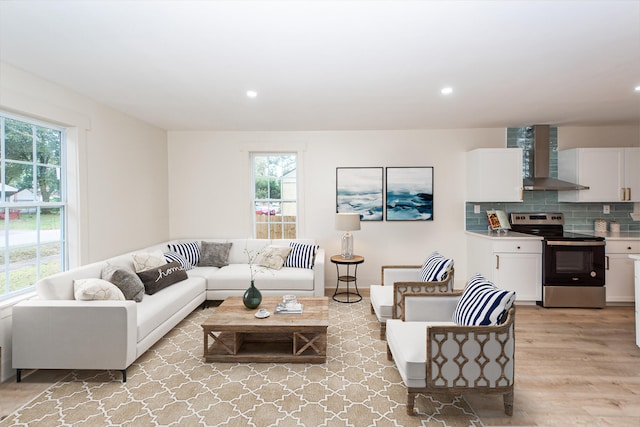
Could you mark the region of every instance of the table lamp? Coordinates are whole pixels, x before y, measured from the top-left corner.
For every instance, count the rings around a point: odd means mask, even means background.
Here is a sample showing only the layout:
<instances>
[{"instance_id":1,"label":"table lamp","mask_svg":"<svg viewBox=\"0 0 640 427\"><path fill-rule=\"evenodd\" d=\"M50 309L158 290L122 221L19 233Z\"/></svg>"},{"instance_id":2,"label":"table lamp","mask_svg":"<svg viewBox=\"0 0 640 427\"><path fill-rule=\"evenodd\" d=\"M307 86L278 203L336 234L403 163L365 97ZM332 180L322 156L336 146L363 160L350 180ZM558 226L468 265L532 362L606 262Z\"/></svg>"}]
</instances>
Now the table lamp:
<instances>
[{"instance_id":1,"label":"table lamp","mask_svg":"<svg viewBox=\"0 0 640 427\"><path fill-rule=\"evenodd\" d=\"M337 213L336 217L335 226L336 230L345 231L341 239L341 256L346 259L352 259L354 254L353 245L353 236L350 231L360 230L360 213Z\"/></svg>"}]
</instances>

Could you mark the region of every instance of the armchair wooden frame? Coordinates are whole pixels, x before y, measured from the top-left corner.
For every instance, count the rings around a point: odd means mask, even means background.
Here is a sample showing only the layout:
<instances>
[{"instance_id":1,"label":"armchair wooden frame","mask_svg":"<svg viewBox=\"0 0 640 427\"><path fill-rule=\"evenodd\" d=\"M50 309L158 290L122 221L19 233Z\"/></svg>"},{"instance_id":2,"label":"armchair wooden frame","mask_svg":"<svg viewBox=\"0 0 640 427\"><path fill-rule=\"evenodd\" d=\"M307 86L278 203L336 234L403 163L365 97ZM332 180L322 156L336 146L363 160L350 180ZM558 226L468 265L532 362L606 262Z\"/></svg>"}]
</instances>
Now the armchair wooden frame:
<instances>
[{"instance_id":1,"label":"armchair wooden frame","mask_svg":"<svg viewBox=\"0 0 640 427\"><path fill-rule=\"evenodd\" d=\"M436 281L424 282L420 281L396 282L393 283L393 297L392 318L397 319L403 318L404 304L402 295L406 293L423 293L428 294L432 293L449 292L453 290L454 276L454 269L452 268L447 273L443 281ZM391 265L389 266L382 266L381 271L381 283L384 287L384 277L385 269L420 269L422 265ZM386 333L386 322L380 322L380 339L384 340ZM370 306L371 314L376 314L373 305Z\"/></svg>"},{"instance_id":2,"label":"armchair wooden frame","mask_svg":"<svg viewBox=\"0 0 640 427\"><path fill-rule=\"evenodd\" d=\"M428 326L426 337L426 384L425 388L407 387L407 414L413 415L416 395L421 394L436 393L463 394L474 392L499 393L503 395L504 413L509 416L513 415L515 348L515 305L508 310L506 321L497 326ZM479 369L479 374L471 378L465 375L465 366L469 363L474 363L476 369ZM464 352L464 348L470 341L478 348L478 353L471 358ZM404 293L401 297L425 296L425 293ZM392 352L387 343L387 359L393 360ZM431 294L431 298L446 294ZM452 293L461 295L462 291L456 291ZM487 369L494 369L489 375ZM496 368L500 372L496 376Z\"/></svg>"}]
</instances>

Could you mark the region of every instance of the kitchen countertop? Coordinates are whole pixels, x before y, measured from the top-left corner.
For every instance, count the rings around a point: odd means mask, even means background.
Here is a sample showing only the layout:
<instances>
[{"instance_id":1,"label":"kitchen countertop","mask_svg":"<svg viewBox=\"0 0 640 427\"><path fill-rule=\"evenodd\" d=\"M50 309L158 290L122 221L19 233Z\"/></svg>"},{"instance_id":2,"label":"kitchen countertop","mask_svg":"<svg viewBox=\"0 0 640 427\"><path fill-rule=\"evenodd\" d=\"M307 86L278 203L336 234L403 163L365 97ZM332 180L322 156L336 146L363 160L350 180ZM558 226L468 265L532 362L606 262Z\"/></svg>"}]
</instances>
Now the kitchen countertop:
<instances>
[{"instance_id":1,"label":"kitchen countertop","mask_svg":"<svg viewBox=\"0 0 640 427\"><path fill-rule=\"evenodd\" d=\"M542 236L537 236L529 234L515 232L508 230L506 233L502 231L474 231L466 230L465 233L471 235L484 238L491 239L496 239L500 240L509 239L518 239L539 240L543 240Z\"/></svg>"},{"instance_id":2,"label":"kitchen countertop","mask_svg":"<svg viewBox=\"0 0 640 427\"><path fill-rule=\"evenodd\" d=\"M637 261L640 261L640 255L631 254L630 256L629 254L629 257Z\"/></svg>"},{"instance_id":3,"label":"kitchen countertop","mask_svg":"<svg viewBox=\"0 0 640 427\"><path fill-rule=\"evenodd\" d=\"M581 231L577 231L575 232L587 235L603 237L607 240L640 240L640 231L629 231L613 232L607 231L609 232Z\"/></svg>"}]
</instances>

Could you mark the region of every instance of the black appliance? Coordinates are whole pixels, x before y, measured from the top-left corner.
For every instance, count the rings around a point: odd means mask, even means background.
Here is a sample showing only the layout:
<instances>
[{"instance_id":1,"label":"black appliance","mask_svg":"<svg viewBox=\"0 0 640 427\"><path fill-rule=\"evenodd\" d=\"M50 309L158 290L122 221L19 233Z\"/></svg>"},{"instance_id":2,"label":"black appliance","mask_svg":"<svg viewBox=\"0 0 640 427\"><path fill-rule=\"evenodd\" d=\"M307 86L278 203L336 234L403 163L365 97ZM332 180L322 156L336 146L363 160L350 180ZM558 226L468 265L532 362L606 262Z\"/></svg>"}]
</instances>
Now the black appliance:
<instances>
[{"instance_id":1,"label":"black appliance","mask_svg":"<svg viewBox=\"0 0 640 427\"><path fill-rule=\"evenodd\" d=\"M562 307L601 308L605 306L605 241L603 237L592 236L564 231L564 217L562 213L511 213L510 218L512 231L539 236L543 237L542 263L543 267L542 276L542 300L538 303L545 307Z\"/></svg>"}]
</instances>

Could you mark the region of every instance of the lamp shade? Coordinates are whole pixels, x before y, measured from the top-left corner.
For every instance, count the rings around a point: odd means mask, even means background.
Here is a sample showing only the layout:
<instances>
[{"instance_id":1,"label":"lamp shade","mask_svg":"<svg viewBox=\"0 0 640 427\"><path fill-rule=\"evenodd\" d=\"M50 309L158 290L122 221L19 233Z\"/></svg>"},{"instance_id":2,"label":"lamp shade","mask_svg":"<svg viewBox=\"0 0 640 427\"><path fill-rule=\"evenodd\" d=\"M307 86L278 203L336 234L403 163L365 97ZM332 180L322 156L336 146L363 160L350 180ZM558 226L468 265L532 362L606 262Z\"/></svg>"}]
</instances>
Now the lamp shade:
<instances>
[{"instance_id":1,"label":"lamp shade","mask_svg":"<svg viewBox=\"0 0 640 427\"><path fill-rule=\"evenodd\" d=\"M360 213L336 213L335 227L337 230L346 231L353 231L360 230Z\"/></svg>"}]
</instances>

